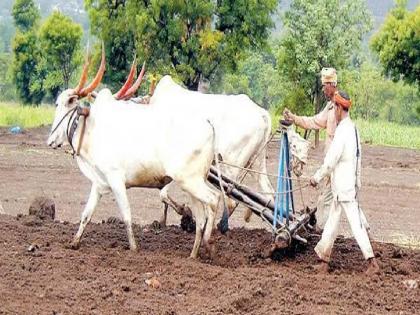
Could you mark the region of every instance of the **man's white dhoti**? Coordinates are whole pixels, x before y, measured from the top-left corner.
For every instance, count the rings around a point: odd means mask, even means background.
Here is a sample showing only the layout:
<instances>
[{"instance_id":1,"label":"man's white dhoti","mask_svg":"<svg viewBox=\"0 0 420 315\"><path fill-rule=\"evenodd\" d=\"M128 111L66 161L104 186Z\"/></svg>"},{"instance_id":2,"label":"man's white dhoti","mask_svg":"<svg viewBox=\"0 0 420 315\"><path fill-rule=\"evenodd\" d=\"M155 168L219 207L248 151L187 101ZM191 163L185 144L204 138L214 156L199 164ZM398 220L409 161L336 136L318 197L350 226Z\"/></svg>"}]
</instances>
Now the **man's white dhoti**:
<instances>
[{"instance_id":1,"label":"man's white dhoti","mask_svg":"<svg viewBox=\"0 0 420 315\"><path fill-rule=\"evenodd\" d=\"M322 260L329 263L333 246L338 233L339 224L342 211L345 212L353 234L362 252L365 259L373 258L374 256L372 247L365 227L366 219L361 211L359 210L357 201L341 201L334 200L331 204L328 218L325 225L321 239L315 248L315 251Z\"/></svg>"}]
</instances>

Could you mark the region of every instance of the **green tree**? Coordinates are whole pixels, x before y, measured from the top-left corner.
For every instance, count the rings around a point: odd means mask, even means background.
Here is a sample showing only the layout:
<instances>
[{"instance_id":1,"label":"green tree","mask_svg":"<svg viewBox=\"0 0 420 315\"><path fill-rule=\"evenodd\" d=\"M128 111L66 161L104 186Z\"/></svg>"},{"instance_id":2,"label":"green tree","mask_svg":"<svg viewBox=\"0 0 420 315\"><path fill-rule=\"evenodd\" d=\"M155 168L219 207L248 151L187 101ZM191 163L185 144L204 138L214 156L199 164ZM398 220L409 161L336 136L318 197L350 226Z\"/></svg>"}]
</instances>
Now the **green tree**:
<instances>
[{"instance_id":1,"label":"green tree","mask_svg":"<svg viewBox=\"0 0 420 315\"><path fill-rule=\"evenodd\" d=\"M28 104L32 103L39 104L42 100L44 93L42 86L42 82L43 78L39 76L38 66L40 62L40 54L37 35L35 30L38 24L40 15L32 0L17 0L13 7L13 17L17 29L12 46L13 55L12 68L12 75L16 88L18 96L24 104Z\"/></svg>"},{"instance_id":2,"label":"green tree","mask_svg":"<svg viewBox=\"0 0 420 315\"><path fill-rule=\"evenodd\" d=\"M109 83L116 83L121 84L127 72L135 51L140 59L148 61L149 68L162 73L170 73L179 77L188 88L197 90L200 80L213 78L217 76L227 67L235 67L245 51L249 48L264 45L267 38L269 28L273 26L271 15L275 9L277 4L276 0L249 1L245 0L234 1L224 0L213 1L201 0L183 1L163 0L148 0L144 1L124 0L112 2L104 0L86 0L85 4L90 16L93 33L104 39L107 46L107 54L111 60L110 69L105 80Z\"/></svg>"},{"instance_id":3,"label":"green tree","mask_svg":"<svg viewBox=\"0 0 420 315\"><path fill-rule=\"evenodd\" d=\"M42 84L43 79L39 77L39 74L37 66L40 62L40 55L39 48L37 44L37 35L32 31L24 33L18 31L15 36L13 44L13 61L12 65L13 79L17 90L17 94L24 104L39 104L44 96Z\"/></svg>"},{"instance_id":4,"label":"green tree","mask_svg":"<svg viewBox=\"0 0 420 315\"><path fill-rule=\"evenodd\" d=\"M286 99L297 99L293 94L297 93L304 96L296 106L304 111L312 104L316 113L320 111L323 100L319 72L324 67L333 67L339 70L347 67L361 45L363 35L370 30L372 23L371 15L366 6L365 0L344 0L340 1L322 0L293 0L290 8L285 14L283 21L285 28L285 34L279 49L278 58L279 71L293 87ZM315 140L318 142L318 132Z\"/></svg>"},{"instance_id":5,"label":"green tree","mask_svg":"<svg viewBox=\"0 0 420 315\"><path fill-rule=\"evenodd\" d=\"M285 91L285 87L282 82L276 67L275 56L269 53L253 51L252 50L246 58L238 62L237 69L236 71L230 72L225 75L218 89L225 93L234 94L244 93L251 97L254 101L266 109L275 108L279 106Z\"/></svg>"},{"instance_id":6,"label":"green tree","mask_svg":"<svg viewBox=\"0 0 420 315\"><path fill-rule=\"evenodd\" d=\"M40 18L40 14L38 9L37 9L33 0L16 0L13 6L12 13L14 18L15 24L18 29L23 32L29 31L38 22Z\"/></svg>"},{"instance_id":7,"label":"green tree","mask_svg":"<svg viewBox=\"0 0 420 315\"><path fill-rule=\"evenodd\" d=\"M395 122L402 124L420 124L420 119L417 115L416 111L416 107L420 105L420 98L416 87L405 84L401 81L395 82L382 76L380 66L369 62L365 62L357 69L346 70L341 73L341 86L351 95L353 103L352 115L359 118L366 120L380 119Z\"/></svg>"},{"instance_id":8,"label":"green tree","mask_svg":"<svg viewBox=\"0 0 420 315\"><path fill-rule=\"evenodd\" d=\"M9 53L1 53L0 56L0 100L7 101L9 101L15 99L15 88L12 81L10 74L10 64L11 54Z\"/></svg>"},{"instance_id":9,"label":"green tree","mask_svg":"<svg viewBox=\"0 0 420 315\"><path fill-rule=\"evenodd\" d=\"M401 78L407 82L416 84L420 90L420 4L412 13L406 9L407 0L398 0L395 8L391 10L380 30L374 36L371 41L371 47L377 54L386 74L390 75L393 79L397 81Z\"/></svg>"},{"instance_id":10,"label":"green tree","mask_svg":"<svg viewBox=\"0 0 420 315\"><path fill-rule=\"evenodd\" d=\"M55 10L45 21L40 28L39 36L41 47L42 55L45 61L40 67L46 74L44 84L44 88L49 91L54 99L61 87L67 88L74 72L80 65L82 60L80 42L83 34L82 27L74 22L68 17Z\"/></svg>"}]
</instances>

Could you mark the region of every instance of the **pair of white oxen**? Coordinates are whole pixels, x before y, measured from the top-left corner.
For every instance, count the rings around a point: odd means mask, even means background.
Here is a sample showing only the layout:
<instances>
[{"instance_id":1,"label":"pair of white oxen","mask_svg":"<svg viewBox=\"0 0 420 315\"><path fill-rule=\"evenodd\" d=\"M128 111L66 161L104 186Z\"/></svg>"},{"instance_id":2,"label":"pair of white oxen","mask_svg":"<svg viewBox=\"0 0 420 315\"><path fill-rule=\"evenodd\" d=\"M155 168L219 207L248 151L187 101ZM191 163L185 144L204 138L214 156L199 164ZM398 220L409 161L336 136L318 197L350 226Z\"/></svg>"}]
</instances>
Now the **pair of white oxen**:
<instances>
[{"instance_id":1,"label":"pair of white oxen","mask_svg":"<svg viewBox=\"0 0 420 315\"><path fill-rule=\"evenodd\" d=\"M247 95L220 95L204 94L187 90L178 85L168 76L163 77L157 85L148 105L141 105L127 99L136 87L129 88L129 82L132 78L132 70L123 89L114 95L106 88L96 94L96 100L91 104L89 115L85 117L85 126L75 124L74 136L70 140L73 147L78 148L77 162L80 169L92 183L89 199L82 214L79 228L71 244L77 248L86 225L90 220L102 195L112 190L126 226L130 248L134 251L137 247L132 229L131 210L125 189L132 187L147 187L160 189L161 200L168 204L176 204L168 195L169 186L176 182L181 189L189 194L192 200L192 213L196 221L196 235L191 257L196 259L202 242L206 250L211 250L209 243L219 203L222 199L220 193L211 187L206 180L208 171L215 157L219 154L226 163L242 167L251 167L258 172L256 176L261 189L272 194L273 188L267 176L265 145L269 139L271 131L271 122L269 113L257 105ZM67 114L80 107L79 100L94 90L101 80L105 67L105 59L103 54L101 66L93 82L85 89L86 77L85 71L77 88L65 90L57 97L55 118L48 141L49 146L56 148L67 142L69 129L76 116ZM238 179L242 169L222 165L221 170L227 176L233 179ZM232 200L225 200L230 214L236 206ZM128 88L131 93L124 93Z\"/></svg>"}]
</instances>

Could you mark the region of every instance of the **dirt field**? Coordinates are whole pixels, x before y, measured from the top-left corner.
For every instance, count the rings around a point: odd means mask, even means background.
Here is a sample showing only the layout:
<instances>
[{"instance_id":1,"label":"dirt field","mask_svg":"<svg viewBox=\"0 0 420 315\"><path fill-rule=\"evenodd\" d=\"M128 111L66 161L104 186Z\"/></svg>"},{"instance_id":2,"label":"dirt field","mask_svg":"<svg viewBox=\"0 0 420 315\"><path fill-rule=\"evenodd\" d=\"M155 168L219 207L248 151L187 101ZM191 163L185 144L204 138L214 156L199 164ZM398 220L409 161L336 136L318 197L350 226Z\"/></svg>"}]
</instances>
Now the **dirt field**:
<instances>
[{"instance_id":1,"label":"dirt field","mask_svg":"<svg viewBox=\"0 0 420 315\"><path fill-rule=\"evenodd\" d=\"M402 243L420 246L420 151L367 146L363 147L363 186L361 204L368 218L375 241L374 246L383 274L367 279L363 272L366 266L354 240L341 237L336 241L331 274L324 276L316 275L310 267L317 261L313 249L318 237L312 236L307 248L299 248L277 261L266 257L266 251L271 241L271 234L266 231L258 218L253 217L251 223L244 226L240 209L232 216L231 225L235 228L226 236L215 234L216 254L212 261L187 259L195 236L182 231L178 226L180 218L170 212L169 223L176 225L160 231L154 230L149 224L160 217L162 210L157 190L135 189L129 191L136 236L141 248L139 252L129 252L124 226L116 221L107 221L110 216L118 217L118 210L111 195L104 197L82 241L81 249L77 251L65 248L77 229L77 223L89 192L89 183L80 172L74 160L62 150L53 151L45 146L49 128L42 128L11 136L6 129L0 129L0 200L6 214L0 216L0 314L361 314L420 314L420 250L397 247L383 242ZM37 196L51 197L56 205L56 222L43 221L27 215L30 202ZM311 160L304 174L310 176L322 160L322 148L311 151ZM272 142L269 148L269 172L276 173L278 145ZM311 204L316 198L317 191L306 188L303 192L304 204ZM342 232L348 236L348 228L343 217ZM180 201L185 200L179 191L173 191ZM300 196L295 195L298 206L303 205Z\"/></svg>"}]
</instances>

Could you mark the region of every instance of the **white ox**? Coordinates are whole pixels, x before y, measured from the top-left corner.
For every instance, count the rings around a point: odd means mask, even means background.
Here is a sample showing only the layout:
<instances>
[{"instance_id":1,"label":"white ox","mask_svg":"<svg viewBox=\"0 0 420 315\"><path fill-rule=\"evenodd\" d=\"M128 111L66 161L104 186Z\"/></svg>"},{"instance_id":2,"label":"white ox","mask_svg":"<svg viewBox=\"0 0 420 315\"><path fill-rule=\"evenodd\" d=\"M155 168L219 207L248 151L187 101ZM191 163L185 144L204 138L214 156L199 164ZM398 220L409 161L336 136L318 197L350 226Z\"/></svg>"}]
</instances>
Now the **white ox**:
<instances>
[{"instance_id":1,"label":"white ox","mask_svg":"<svg viewBox=\"0 0 420 315\"><path fill-rule=\"evenodd\" d=\"M191 257L196 258L202 239L206 248L209 249L209 241L213 227L218 200L218 194L206 182L207 173L214 157L214 129L208 121L197 120L187 121L185 115L169 112L158 106L140 106L134 103L117 101L107 88L97 94L95 102L91 106L89 115L85 119L85 132L80 147L80 153L76 158L80 170L92 183L89 199L82 214L79 228L71 245L77 248L86 225L90 220L102 195L110 191L114 194L123 219L126 225L130 249L136 249L137 245L132 231L131 210L125 189L132 187L141 187L162 188L172 180L191 196L194 204L193 213L196 220L196 235ZM48 145L56 149L68 140L68 129L74 116L66 114L78 106L81 93L77 89L62 91L57 100L57 107L51 133L48 140ZM80 134L83 128L80 123L71 142L76 149L79 145Z\"/></svg>"},{"instance_id":2,"label":"white ox","mask_svg":"<svg viewBox=\"0 0 420 315\"><path fill-rule=\"evenodd\" d=\"M233 167L224 164L220 165L221 173L234 180L240 180L245 171L241 168L251 167L256 173L250 172L257 180L262 191L273 194L273 188L267 175L266 162L266 144L269 139L271 131L271 119L269 113L255 103L247 95L232 95L206 94L188 90L175 83L170 76L166 75L159 81L151 98L149 106L159 108L171 115L183 112L185 124L196 121L209 120L215 129L216 141L216 153L221 155L223 162L237 166ZM227 204L229 215L231 215L236 205L231 199ZM161 191L161 198L167 200L169 185ZM160 220L165 224L167 207L165 207L164 219ZM227 222L223 222L226 227Z\"/></svg>"}]
</instances>

